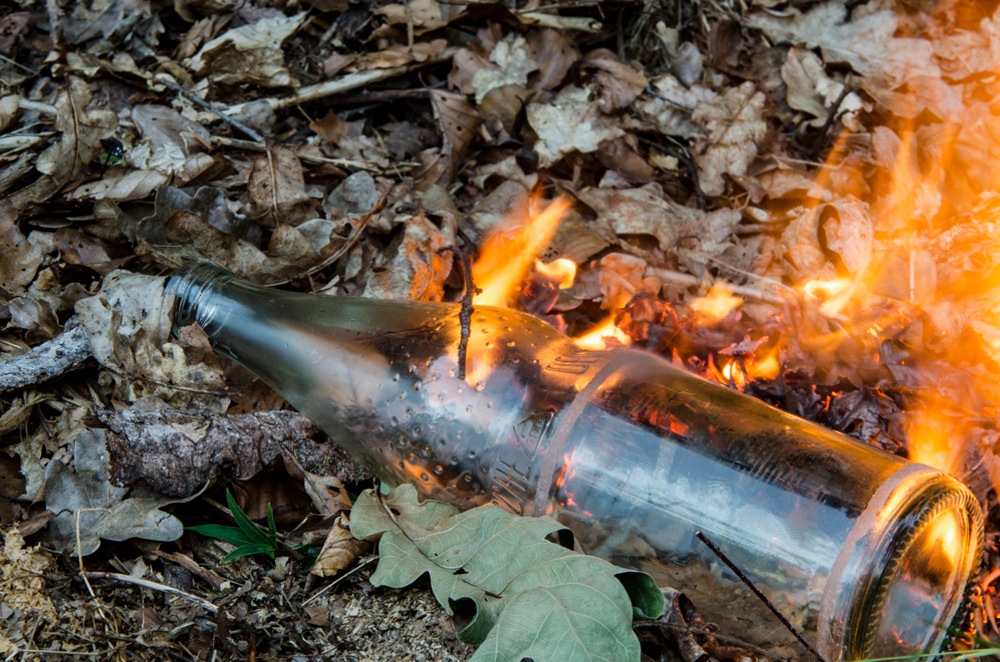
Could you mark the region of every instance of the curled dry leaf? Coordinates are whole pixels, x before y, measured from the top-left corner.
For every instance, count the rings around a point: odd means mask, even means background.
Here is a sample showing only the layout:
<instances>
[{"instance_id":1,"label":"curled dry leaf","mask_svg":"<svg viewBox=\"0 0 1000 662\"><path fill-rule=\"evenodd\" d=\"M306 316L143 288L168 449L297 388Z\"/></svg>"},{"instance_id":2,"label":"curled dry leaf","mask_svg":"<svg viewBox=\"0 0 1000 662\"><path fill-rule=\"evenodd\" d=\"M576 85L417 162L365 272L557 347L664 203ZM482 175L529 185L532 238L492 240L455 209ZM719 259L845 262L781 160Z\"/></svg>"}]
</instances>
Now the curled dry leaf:
<instances>
[{"instance_id":1,"label":"curled dry leaf","mask_svg":"<svg viewBox=\"0 0 1000 662\"><path fill-rule=\"evenodd\" d=\"M256 157L249 176L248 189L250 200L248 214L268 229L274 229L279 222L295 225L314 216L314 204L305 191L304 175L301 163L294 151L286 147L277 145L269 148L266 153Z\"/></svg>"},{"instance_id":2,"label":"curled dry leaf","mask_svg":"<svg viewBox=\"0 0 1000 662\"><path fill-rule=\"evenodd\" d=\"M46 533L47 541L61 551L70 549L83 557L99 549L101 539L119 541L135 538L158 541L171 541L180 538L183 533L183 524L175 517L158 509L176 501L170 498L141 496L127 498L128 489L112 485L110 481L110 459L104 430L84 430L77 436L74 445L72 466L59 460L50 461L45 470L45 507L55 514Z\"/></svg>"},{"instance_id":3,"label":"curled dry leaf","mask_svg":"<svg viewBox=\"0 0 1000 662\"><path fill-rule=\"evenodd\" d=\"M132 402L144 396L154 395L177 406L224 407L228 400L219 393L224 386L220 367L198 362L189 362L182 347L170 339L170 301L166 301L164 295L165 278L145 276L116 270L107 276L98 295L80 300L76 305L77 318L88 337L92 352L99 363L110 370L116 383L116 396L126 402Z\"/></svg>"},{"instance_id":4,"label":"curled dry leaf","mask_svg":"<svg viewBox=\"0 0 1000 662\"><path fill-rule=\"evenodd\" d=\"M583 60L583 66L597 70L593 77L597 87L598 103L603 113L611 113L630 105L643 91L648 86L648 81L642 73L623 63L608 49L597 49L587 54Z\"/></svg>"},{"instance_id":5,"label":"curled dry leaf","mask_svg":"<svg viewBox=\"0 0 1000 662\"><path fill-rule=\"evenodd\" d=\"M848 273L852 275L859 275L865 270L871 259L874 241L874 232L868 210L868 205L856 199L847 198L830 203L825 209L823 228L827 248L839 256Z\"/></svg>"},{"instance_id":6,"label":"curled dry leaf","mask_svg":"<svg viewBox=\"0 0 1000 662\"><path fill-rule=\"evenodd\" d=\"M367 553L371 547L371 542L360 540L354 537L350 530L350 521L347 512L336 517L320 551L316 561L310 570L310 574L320 577L331 577L352 564L363 554Z\"/></svg>"},{"instance_id":7,"label":"curled dry leaf","mask_svg":"<svg viewBox=\"0 0 1000 662\"><path fill-rule=\"evenodd\" d=\"M432 90L430 94L433 112L442 133L442 146L440 154L433 164L418 175L417 189L424 190L435 184L446 186L451 183L464 162L465 154L475 135L481 121L480 116L465 96L440 90Z\"/></svg>"},{"instance_id":8,"label":"curled dry leaf","mask_svg":"<svg viewBox=\"0 0 1000 662\"><path fill-rule=\"evenodd\" d=\"M822 127L827 120L829 113L834 111L833 105L839 101L839 105L836 110L844 125L854 130L860 130L856 115L863 109L863 102L856 93L850 92L841 98L845 86L826 75L822 61L814 53L796 48L791 48L787 54L786 61L781 70L782 77L787 87L786 99L790 107L813 116L809 124L815 127Z\"/></svg>"},{"instance_id":9,"label":"curled dry leaf","mask_svg":"<svg viewBox=\"0 0 1000 662\"><path fill-rule=\"evenodd\" d=\"M445 26L448 22L442 12L442 8L436 0L413 0L404 4L390 4L376 8L372 12L373 14L383 16L387 25L373 34L374 38L387 36L390 28L398 26L412 27L413 34L418 36Z\"/></svg>"},{"instance_id":10,"label":"curled dry leaf","mask_svg":"<svg viewBox=\"0 0 1000 662\"><path fill-rule=\"evenodd\" d=\"M16 224L17 213L12 205L5 201L0 201L0 302L7 301L6 297L24 295L27 286L31 284L44 258L44 253L41 247L29 241L21 232Z\"/></svg>"},{"instance_id":11,"label":"curled dry leaf","mask_svg":"<svg viewBox=\"0 0 1000 662\"><path fill-rule=\"evenodd\" d=\"M250 84L266 87L283 87L295 85L296 80L285 64L282 43L301 27L307 16L306 12L291 16L273 16L233 29L205 44L197 54L185 63L196 75L206 76L214 83L227 85Z\"/></svg>"},{"instance_id":12,"label":"curled dry leaf","mask_svg":"<svg viewBox=\"0 0 1000 662\"><path fill-rule=\"evenodd\" d=\"M694 156L699 172L699 183L704 194L711 196L721 195L725 190L724 175L744 176L757 155L759 147L767 133L767 124L763 116L766 98L753 82L748 81L736 88L731 89L710 103L702 103L692 113L692 120L703 128L703 133L695 138Z\"/></svg>"},{"instance_id":13,"label":"curled dry leaf","mask_svg":"<svg viewBox=\"0 0 1000 662\"><path fill-rule=\"evenodd\" d=\"M482 102L487 93L494 89L510 85L521 87L526 87L528 83L528 75L538 69L539 65L532 57L528 43L523 36L513 33L503 38L495 47L489 57L489 63L476 71L472 78L471 85L475 93L477 104Z\"/></svg>"},{"instance_id":14,"label":"curled dry leaf","mask_svg":"<svg viewBox=\"0 0 1000 662\"><path fill-rule=\"evenodd\" d=\"M446 217L440 229L424 213L405 219L397 217L397 221L404 224L403 235L395 253L383 267L370 275L365 291L365 297L438 301L442 299L444 283L451 270L452 256L450 252L440 252L444 247L454 245L455 239L454 218Z\"/></svg>"},{"instance_id":15,"label":"curled dry leaf","mask_svg":"<svg viewBox=\"0 0 1000 662\"><path fill-rule=\"evenodd\" d=\"M9 198L15 208L21 208L30 203L43 201L54 195L84 171L103 149L101 140L115 133L118 124L116 115L108 110L88 108L92 98L92 94L86 82L72 75L57 93L54 105L57 111L55 128L59 135L58 141L52 144L38 156L35 167L43 176L27 187L17 192Z\"/></svg>"},{"instance_id":16,"label":"curled dry leaf","mask_svg":"<svg viewBox=\"0 0 1000 662\"><path fill-rule=\"evenodd\" d=\"M597 150L601 142L622 136L625 132L601 115L597 105L590 101L590 93L588 89L571 85L562 89L553 101L548 103L530 103L527 108L527 120L538 137L534 148L539 157L539 166L549 167L568 154L574 152L589 153Z\"/></svg>"}]
</instances>

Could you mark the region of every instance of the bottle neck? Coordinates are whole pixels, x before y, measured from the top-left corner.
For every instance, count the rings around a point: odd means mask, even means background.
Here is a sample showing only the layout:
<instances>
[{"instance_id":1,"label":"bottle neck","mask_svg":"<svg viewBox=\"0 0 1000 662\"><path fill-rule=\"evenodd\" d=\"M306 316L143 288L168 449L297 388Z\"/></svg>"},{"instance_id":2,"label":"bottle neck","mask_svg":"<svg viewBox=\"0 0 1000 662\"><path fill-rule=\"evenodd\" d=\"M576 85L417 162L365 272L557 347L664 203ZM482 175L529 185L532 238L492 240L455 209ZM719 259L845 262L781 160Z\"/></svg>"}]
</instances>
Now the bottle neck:
<instances>
[{"instance_id":1,"label":"bottle neck","mask_svg":"<svg viewBox=\"0 0 1000 662\"><path fill-rule=\"evenodd\" d=\"M200 263L168 279L165 291L166 295L174 297L174 329L196 323L203 329L210 338L216 335L219 327L217 317L219 309L218 300L221 289L237 281L235 275L228 271L209 263Z\"/></svg>"}]
</instances>

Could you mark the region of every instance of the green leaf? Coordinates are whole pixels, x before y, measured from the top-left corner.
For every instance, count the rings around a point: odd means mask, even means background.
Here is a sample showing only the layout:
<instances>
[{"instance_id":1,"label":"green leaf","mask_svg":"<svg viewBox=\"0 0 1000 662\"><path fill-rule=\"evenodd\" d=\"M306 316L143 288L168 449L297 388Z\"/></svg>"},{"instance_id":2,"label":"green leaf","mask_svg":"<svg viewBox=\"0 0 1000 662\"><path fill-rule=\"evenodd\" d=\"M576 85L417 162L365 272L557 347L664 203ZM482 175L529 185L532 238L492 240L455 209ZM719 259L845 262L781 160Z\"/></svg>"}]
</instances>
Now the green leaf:
<instances>
[{"instance_id":1,"label":"green leaf","mask_svg":"<svg viewBox=\"0 0 1000 662\"><path fill-rule=\"evenodd\" d=\"M600 559L574 553L543 538L563 527L553 519L518 517L491 505L462 512L447 504L431 501L420 503L414 488L405 484L380 500L372 489L360 495L351 514L351 531L359 539L382 535L379 547L380 562L370 581L379 586L403 587L428 573L436 600L451 614L456 604L469 599L477 606L474 619L459 635L466 642L481 645L473 660L518 660L527 657L537 660L639 660L639 643L631 628L632 614L658 616L663 608L662 594L648 574L622 570Z\"/></svg>"},{"instance_id":2,"label":"green leaf","mask_svg":"<svg viewBox=\"0 0 1000 662\"><path fill-rule=\"evenodd\" d=\"M242 529L236 527L214 524L202 525L187 527L188 530L210 537L222 540L233 545L240 546L250 544L254 544L256 541L247 538Z\"/></svg>"},{"instance_id":3,"label":"green leaf","mask_svg":"<svg viewBox=\"0 0 1000 662\"><path fill-rule=\"evenodd\" d=\"M253 522L239 506L236 502L230 491L226 489L226 497L228 506L237 524L249 540L261 544L267 544L274 545L274 541L273 537L269 537L261 528ZM269 521L273 519L273 515L270 515Z\"/></svg>"},{"instance_id":4,"label":"green leaf","mask_svg":"<svg viewBox=\"0 0 1000 662\"><path fill-rule=\"evenodd\" d=\"M275 547L268 543L260 543L246 545L239 547L225 556L221 562L228 562L241 557L257 554L264 554L273 559L275 554Z\"/></svg>"}]
</instances>

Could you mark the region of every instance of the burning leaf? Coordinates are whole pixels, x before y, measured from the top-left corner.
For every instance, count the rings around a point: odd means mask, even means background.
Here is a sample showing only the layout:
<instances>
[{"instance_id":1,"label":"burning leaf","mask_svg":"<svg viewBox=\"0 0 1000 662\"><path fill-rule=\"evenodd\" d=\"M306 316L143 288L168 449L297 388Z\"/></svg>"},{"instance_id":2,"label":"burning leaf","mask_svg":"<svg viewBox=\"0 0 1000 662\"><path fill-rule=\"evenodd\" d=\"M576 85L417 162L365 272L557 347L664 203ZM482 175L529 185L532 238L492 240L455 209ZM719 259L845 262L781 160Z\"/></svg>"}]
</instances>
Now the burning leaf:
<instances>
[{"instance_id":1,"label":"burning leaf","mask_svg":"<svg viewBox=\"0 0 1000 662\"><path fill-rule=\"evenodd\" d=\"M645 261L637 257L619 253L611 253L601 258L599 265L600 270L599 275L600 289L603 296L601 307L610 310L622 307L638 292L646 292L654 295L659 292L660 283L657 279L644 277L647 265Z\"/></svg>"},{"instance_id":2,"label":"burning leaf","mask_svg":"<svg viewBox=\"0 0 1000 662\"><path fill-rule=\"evenodd\" d=\"M452 506L434 501L418 502L415 488L404 483L386 497L377 497L371 489L362 493L352 513L351 529L355 536L365 539L381 535L379 564L370 581L377 586L405 587L428 573L437 602L451 615L455 602L473 600L478 610L471 624L458 635L462 640L480 646L472 660L518 659L589 660L595 659L639 660L639 643L630 626L633 614L655 618L663 609L663 596L647 574L624 571L598 558L576 554L543 538L563 527L550 518L517 517L491 504L460 513Z\"/></svg>"},{"instance_id":3,"label":"burning leaf","mask_svg":"<svg viewBox=\"0 0 1000 662\"><path fill-rule=\"evenodd\" d=\"M694 139L694 157L699 169L699 183L704 194L710 196L721 195L725 189L723 175L744 176L756 157L767 132L767 124L763 117L766 96L749 80L737 88L733 88L711 103L702 103L692 112L692 120L701 126L704 132Z\"/></svg>"},{"instance_id":4,"label":"burning leaf","mask_svg":"<svg viewBox=\"0 0 1000 662\"><path fill-rule=\"evenodd\" d=\"M847 198L829 204L826 208L829 212L823 224L823 229L828 249L838 254L847 270L851 274L859 274L864 271L870 261L873 248L874 233L867 206L859 200Z\"/></svg>"},{"instance_id":5,"label":"burning leaf","mask_svg":"<svg viewBox=\"0 0 1000 662\"><path fill-rule=\"evenodd\" d=\"M300 28L306 19L306 12L291 16L273 16L233 29L205 44L197 54L185 63L195 74L208 76L213 82L226 85L253 84L265 87L289 87L297 82L284 63L282 43Z\"/></svg>"},{"instance_id":6,"label":"burning leaf","mask_svg":"<svg viewBox=\"0 0 1000 662\"><path fill-rule=\"evenodd\" d=\"M118 541L136 538L159 541L177 540L183 533L183 524L176 518L158 509L176 501L165 497L126 497L129 490L110 484L110 458L103 430L86 430L77 436L74 447L72 467L59 460L51 461L46 468L45 479L46 507L56 514L50 522L47 538L59 551L73 549L75 553L85 557L97 550L101 539Z\"/></svg>"},{"instance_id":7,"label":"burning leaf","mask_svg":"<svg viewBox=\"0 0 1000 662\"><path fill-rule=\"evenodd\" d=\"M590 93L588 89L571 85L562 89L552 102L528 104L527 117L529 123L538 136L534 148L539 157L539 166L549 167L565 156L575 151L587 153L596 151L602 142L622 136L624 132L601 115L598 107L589 100Z\"/></svg>"},{"instance_id":8,"label":"burning leaf","mask_svg":"<svg viewBox=\"0 0 1000 662\"><path fill-rule=\"evenodd\" d=\"M250 200L248 214L268 229L273 229L280 223L297 224L315 216L313 202L306 193L302 165L294 151L286 147L277 145L269 148L265 154L257 156L249 176L248 189Z\"/></svg>"},{"instance_id":9,"label":"burning leaf","mask_svg":"<svg viewBox=\"0 0 1000 662\"><path fill-rule=\"evenodd\" d=\"M335 575L355 562L361 554L367 552L370 547L370 542L359 540L352 535L350 528L350 519L346 513L336 517L314 564L310 570L310 574L320 577L329 577Z\"/></svg>"}]
</instances>

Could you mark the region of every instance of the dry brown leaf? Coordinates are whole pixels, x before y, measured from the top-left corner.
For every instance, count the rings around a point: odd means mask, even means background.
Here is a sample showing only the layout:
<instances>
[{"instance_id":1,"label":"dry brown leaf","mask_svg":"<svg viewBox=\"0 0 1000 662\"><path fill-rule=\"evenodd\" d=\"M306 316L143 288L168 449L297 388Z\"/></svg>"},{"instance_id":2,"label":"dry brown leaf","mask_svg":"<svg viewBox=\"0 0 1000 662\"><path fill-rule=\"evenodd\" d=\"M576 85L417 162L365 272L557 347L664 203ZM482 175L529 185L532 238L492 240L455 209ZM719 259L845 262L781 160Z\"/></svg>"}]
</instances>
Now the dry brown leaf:
<instances>
[{"instance_id":1,"label":"dry brown leaf","mask_svg":"<svg viewBox=\"0 0 1000 662\"><path fill-rule=\"evenodd\" d=\"M826 122L834 104L839 102L836 112L845 126L854 130L861 130L857 120L857 114L863 107L863 103L856 93L851 92L841 97L845 86L826 75L822 62L814 53L796 48L791 48L787 54L786 61L781 70L781 75L787 87L786 99L790 107L811 115L814 119L807 123L819 128Z\"/></svg>"},{"instance_id":2,"label":"dry brown leaf","mask_svg":"<svg viewBox=\"0 0 1000 662\"><path fill-rule=\"evenodd\" d=\"M580 53L569 33L570 32L551 29L543 29L529 34L528 39L529 51L532 59L538 63L538 76L532 81L531 88L537 90L554 90L558 88L571 68L580 59Z\"/></svg>"},{"instance_id":3,"label":"dry brown leaf","mask_svg":"<svg viewBox=\"0 0 1000 662\"><path fill-rule=\"evenodd\" d=\"M623 307L634 295L640 292L645 292L655 295L659 293L661 282L655 278L645 278L644 275L647 265L646 261L634 256L618 253L611 253L601 258L598 264L599 284L602 295L601 308L611 310Z\"/></svg>"},{"instance_id":4,"label":"dry brown leaf","mask_svg":"<svg viewBox=\"0 0 1000 662\"><path fill-rule=\"evenodd\" d=\"M524 36L512 33L501 40L489 55L489 64L476 71L472 78L471 85L475 93L476 101L478 105L491 90L510 85L527 88L529 74L539 68L538 63L532 58L530 49Z\"/></svg>"},{"instance_id":5,"label":"dry brown leaf","mask_svg":"<svg viewBox=\"0 0 1000 662\"><path fill-rule=\"evenodd\" d=\"M128 170L116 169L100 179L81 185L67 197L71 200L78 201L89 200L96 201L105 199L120 202L144 199L152 195L161 187L170 182L170 176L155 170Z\"/></svg>"},{"instance_id":6,"label":"dry brown leaf","mask_svg":"<svg viewBox=\"0 0 1000 662\"><path fill-rule=\"evenodd\" d=\"M639 96L648 85L648 81L642 73L621 62L614 53L606 49L596 49L585 56L582 63L586 67L598 69L593 78L597 86L598 103L603 113L612 113L629 105Z\"/></svg>"},{"instance_id":7,"label":"dry brown leaf","mask_svg":"<svg viewBox=\"0 0 1000 662\"><path fill-rule=\"evenodd\" d=\"M440 229L423 213L408 218L398 215L394 222L403 224L403 234L394 255L388 258L380 255L378 269L370 275L363 296L376 298L440 301L444 293L444 283L452 269L452 253L441 251L444 247L454 245L455 239L454 218L447 218Z\"/></svg>"},{"instance_id":8,"label":"dry brown leaf","mask_svg":"<svg viewBox=\"0 0 1000 662\"><path fill-rule=\"evenodd\" d=\"M11 196L10 199L15 208L20 208L31 202L43 201L55 194L85 170L103 149L100 141L114 134L118 124L116 115L109 110L88 108L92 98L90 87L83 80L70 76L65 86L58 91L54 105L58 112L54 126L59 135L59 140L51 145L38 156L35 166L38 171L45 175L31 185Z\"/></svg>"},{"instance_id":9,"label":"dry brown leaf","mask_svg":"<svg viewBox=\"0 0 1000 662\"><path fill-rule=\"evenodd\" d=\"M387 25L373 33L374 39L390 34L388 28L399 26L412 26L414 35L420 35L444 27L448 22L442 13L442 9L437 0L413 0L404 4L392 4L374 9L371 13L385 17Z\"/></svg>"},{"instance_id":10,"label":"dry brown leaf","mask_svg":"<svg viewBox=\"0 0 1000 662\"><path fill-rule=\"evenodd\" d=\"M792 8L780 15L768 12L752 12L744 17L745 25L761 30L773 40L780 43L803 44L809 49L820 48L826 64L847 63L858 73L878 80L878 85L894 89L906 81L916 77L940 78L941 72L935 61L932 43L925 39L896 37L900 19L895 11L887 8L860 14L856 20L848 20L848 9L845 4L834 0L814 7L804 13L797 8Z\"/></svg>"},{"instance_id":11,"label":"dry brown leaf","mask_svg":"<svg viewBox=\"0 0 1000 662\"><path fill-rule=\"evenodd\" d=\"M416 177L418 190L425 190L435 184L446 186L450 184L464 163L466 152L474 137L481 121L480 116L464 95L433 89L430 94L433 112L442 133L442 146L440 156L433 167Z\"/></svg>"},{"instance_id":12,"label":"dry brown leaf","mask_svg":"<svg viewBox=\"0 0 1000 662\"><path fill-rule=\"evenodd\" d=\"M248 215L268 229L274 229L280 222L294 225L315 216L315 207L305 190L304 175L301 163L294 151L287 147L276 145L269 148L267 152L256 157L249 176L248 189L250 200Z\"/></svg>"},{"instance_id":13,"label":"dry brown leaf","mask_svg":"<svg viewBox=\"0 0 1000 662\"><path fill-rule=\"evenodd\" d=\"M75 309L80 324L87 334L92 352L99 363L109 368L117 385L116 395L122 402L133 402L143 396L154 395L176 406L196 406L224 411L229 399L219 394L224 389L221 367L189 362L181 345L171 341L169 304L163 293L165 279L117 271L105 277L99 294L77 302Z\"/></svg>"},{"instance_id":14,"label":"dry brown leaf","mask_svg":"<svg viewBox=\"0 0 1000 662\"><path fill-rule=\"evenodd\" d=\"M793 283L805 279L817 278L826 273L827 258L820 245L818 237L820 210L813 208L802 210L786 227L781 238L786 264L786 272Z\"/></svg>"},{"instance_id":15,"label":"dry brown leaf","mask_svg":"<svg viewBox=\"0 0 1000 662\"><path fill-rule=\"evenodd\" d=\"M746 174L757 155L759 146L766 136L768 126L763 116L766 98L753 82L747 81L738 87L729 89L726 93L712 102L700 104L692 114L692 120L703 128L703 133L695 138L693 153L699 172L699 183L704 194L710 196L720 196L725 190L724 175L741 176Z\"/></svg>"},{"instance_id":16,"label":"dry brown leaf","mask_svg":"<svg viewBox=\"0 0 1000 662\"><path fill-rule=\"evenodd\" d=\"M340 479L336 476L330 475L322 475L302 470L304 488L319 513L325 517L332 516L344 511L349 511L353 505L347 490Z\"/></svg>"},{"instance_id":17,"label":"dry brown leaf","mask_svg":"<svg viewBox=\"0 0 1000 662\"><path fill-rule=\"evenodd\" d=\"M349 516L345 513L337 517L320 551L316 561L310 570L310 574L320 577L331 577L355 562L359 557L370 549L371 542L356 539L350 532Z\"/></svg>"},{"instance_id":18,"label":"dry brown leaf","mask_svg":"<svg viewBox=\"0 0 1000 662\"><path fill-rule=\"evenodd\" d=\"M534 148L539 157L539 165L547 168L571 152L589 153L597 150L601 142L622 136L624 132L601 115L597 105L590 101L590 90L570 85L562 89L555 99L547 103L532 103L527 106L527 117L529 123L538 136Z\"/></svg>"},{"instance_id":19,"label":"dry brown leaf","mask_svg":"<svg viewBox=\"0 0 1000 662\"><path fill-rule=\"evenodd\" d=\"M307 16L306 12L291 16L273 16L230 30L204 45L194 57L184 63L194 74L207 76L212 82L226 85L251 84L266 87L286 87L295 85L296 79L284 63L283 42L302 26Z\"/></svg>"},{"instance_id":20,"label":"dry brown leaf","mask_svg":"<svg viewBox=\"0 0 1000 662\"><path fill-rule=\"evenodd\" d=\"M45 257L41 247L27 240L17 226L17 212L7 201L0 201L0 301L5 301L7 297L25 294L26 287L34 281L36 273Z\"/></svg>"},{"instance_id":21,"label":"dry brown leaf","mask_svg":"<svg viewBox=\"0 0 1000 662\"><path fill-rule=\"evenodd\" d=\"M658 184L653 183L637 188L620 190L610 189L589 189L578 193L578 198L598 215L595 231L601 227L610 228L610 240L615 242L620 235L648 235L656 238L662 250L670 252L674 251L682 237L697 233L698 227L704 216L704 212L679 205L666 197Z\"/></svg>"}]
</instances>

